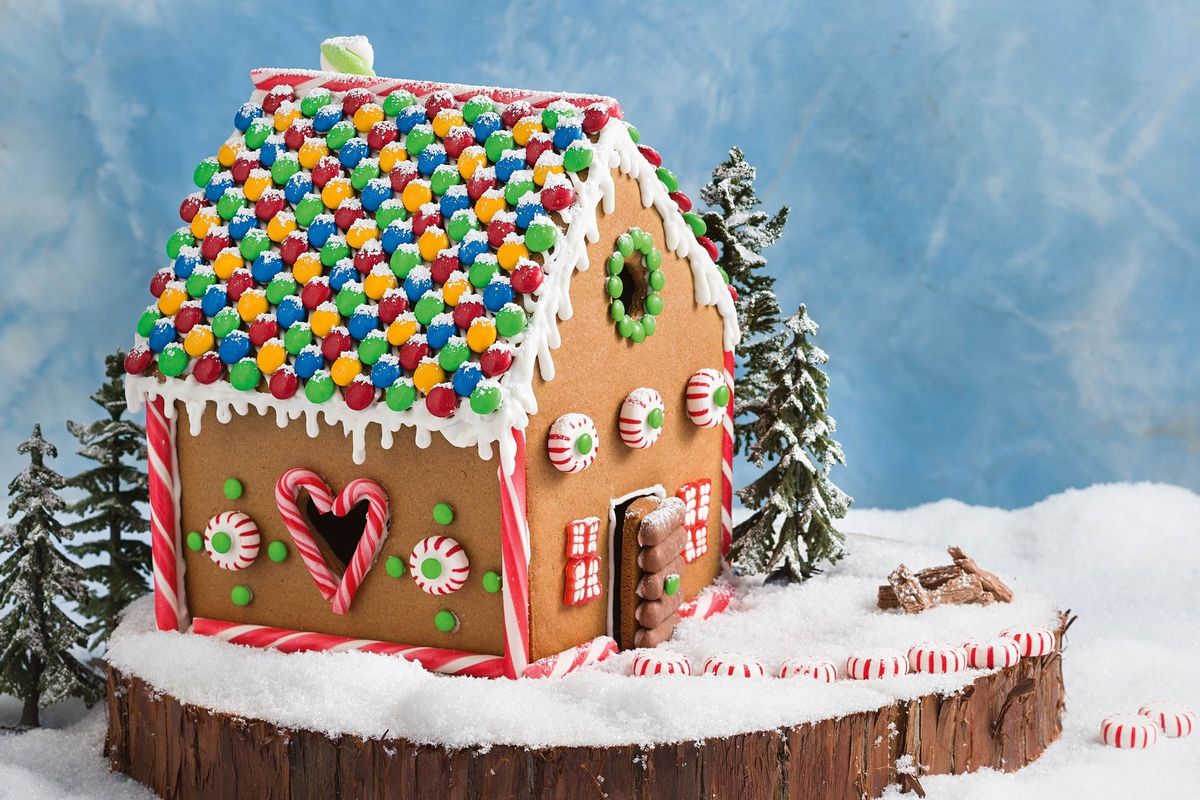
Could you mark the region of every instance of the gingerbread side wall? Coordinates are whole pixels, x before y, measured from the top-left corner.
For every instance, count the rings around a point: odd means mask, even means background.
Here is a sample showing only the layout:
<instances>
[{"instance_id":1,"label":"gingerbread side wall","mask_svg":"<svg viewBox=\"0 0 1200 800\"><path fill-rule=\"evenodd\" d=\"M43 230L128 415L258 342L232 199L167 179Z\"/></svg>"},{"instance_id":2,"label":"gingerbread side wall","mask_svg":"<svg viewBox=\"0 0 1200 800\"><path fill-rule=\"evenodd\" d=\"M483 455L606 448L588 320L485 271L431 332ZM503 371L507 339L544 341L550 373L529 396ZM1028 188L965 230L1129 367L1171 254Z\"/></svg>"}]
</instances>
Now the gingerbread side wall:
<instances>
[{"instance_id":1,"label":"gingerbread side wall","mask_svg":"<svg viewBox=\"0 0 1200 800\"><path fill-rule=\"evenodd\" d=\"M708 554L686 567L681 581L684 598L691 599L710 583L719 571L722 429L700 429L686 416L684 396L688 379L701 368L723 368L722 323L716 308L696 304L690 264L667 250L662 221L654 208L643 208L636 180L615 172L616 201L613 213L599 217L600 240L588 246L590 268L574 276L570 289L573 318L559 323L562 346L554 351L555 379L536 382L539 409L527 431L528 512L532 541L530 580L531 658L542 658L608 631L609 511L613 499L660 484L670 497L685 482L706 478L712 482L712 499L707 532ZM663 269L668 282L660 294L665 304L655 334L636 344L621 337L609 316L605 264L618 236L633 225L649 232L664 255ZM569 521L591 516L600 517L601 576L605 591L600 599L575 607L564 605L564 530ZM568 412L586 413L597 425L600 442L597 460L583 472L567 475L555 469L546 456L547 434L557 417ZM618 413L627 394L638 386L656 389L665 402L665 420L659 440L649 449L635 450L623 444L618 431Z\"/></svg>"}]
</instances>

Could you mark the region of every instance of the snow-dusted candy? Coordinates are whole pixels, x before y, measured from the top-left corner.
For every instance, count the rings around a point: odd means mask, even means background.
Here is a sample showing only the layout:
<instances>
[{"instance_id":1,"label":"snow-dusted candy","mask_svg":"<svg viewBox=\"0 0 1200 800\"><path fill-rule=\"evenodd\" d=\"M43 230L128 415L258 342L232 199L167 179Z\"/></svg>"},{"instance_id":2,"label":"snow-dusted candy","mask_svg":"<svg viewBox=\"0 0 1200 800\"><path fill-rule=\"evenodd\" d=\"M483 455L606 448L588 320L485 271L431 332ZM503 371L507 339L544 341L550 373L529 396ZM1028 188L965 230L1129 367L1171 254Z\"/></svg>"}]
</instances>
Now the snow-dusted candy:
<instances>
[{"instance_id":1,"label":"snow-dusted candy","mask_svg":"<svg viewBox=\"0 0 1200 800\"><path fill-rule=\"evenodd\" d=\"M1006 629L1000 634L1004 638L1011 639L1017 643L1022 657L1034 657L1047 655L1053 653L1056 647L1056 640L1054 632L1046 628L1018 629Z\"/></svg>"},{"instance_id":2,"label":"snow-dusted candy","mask_svg":"<svg viewBox=\"0 0 1200 800\"><path fill-rule=\"evenodd\" d=\"M1005 668L1017 664L1021 656L1021 648L1015 640L1004 638L980 642L972 642L965 645L968 657L968 662L971 667L982 669Z\"/></svg>"},{"instance_id":3,"label":"snow-dusted candy","mask_svg":"<svg viewBox=\"0 0 1200 800\"><path fill-rule=\"evenodd\" d=\"M834 663L824 660L818 660L794 658L784 661L778 672L778 678L790 678L795 677L804 678L821 683L831 683L837 681L837 671Z\"/></svg>"},{"instance_id":4,"label":"snow-dusted candy","mask_svg":"<svg viewBox=\"0 0 1200 800\"><path fill-rule=\"evenodd\" d=\"M704 368L693 374L687 384L685 392L686 408L690 421L702 428L713 428L720 425L725 415L730 395L729 388L721 372L711 368Z\"/></svg>"},{"instance_id":5,"label":"snow-dusted candy","mask_svg":"<svg viewBox=\"0 0 1200 800\"><path fill-rule=\"evenodd\" d=\"M631 675L642 677L665 675L682 675L686 676L692 674L692 665L686 656L665 650L659 648L639 651L634 657L631 667Z\"/></svg>"},{"instance_id":6,"label":"snow-dusted candy","mask_svg":"<svg viewBox=\"0 0 1200 800\"><path fill-rule=\"evenodd\" d=\"M131 349L126 355L124 362L124 368L126 372L131 375L138 375L148 369L153 360L153 355L149 349L143 345L138 345Z\"/></svg>"},{"instance_id":7,"label":"snow-dusted candy","mask_svg":"<svg viewBox=\"0 0 1200 800\"><path fill-rule=\"evenodd\" d=\"M631 391L622 404L619 416L619 431L623 442L632 449L645 449L651 447L657 440L662 431L664 420L665 406L659 393L652 388L640 387Z\"/></svg>"},{"instance_id":8,"label":"snow-dusted candy","mask_svg":"<svg viewBox=\"0 0 1200 800\"><path fill-rule=\"evenodd\" d=\"M909 649L908 660L911 671L935 674L943 674L957 672L966 668L968 664L966 649L958 646L933 644L920 644Z\"/></svg>"},{"instance_id":9,"label":"snow-dusted candy","mask_svg":"<svg viewBox=\"0 0 1200 800\"><path fill-rule=\"evenodd\" d=\"M712 656L707 659L703 668L703 674L712 676L746 678L758 678L765 677L765 669L761 663L752 656L736 653L725 653Z\"/></svg>"},{"instance_id":10,"label":"snow-dusted candy","mask_svg":"<svg viewBox=\"0 0 1200 800\"><path fill-rule=\"evenodd\" d=\"M438 595L448 595L460 589L468 579L470 571L469 561L465 551L457 541L449 537L440 535L425 538L418 542L410 555L408 566L413 579L421 590L429 594Z\"/></svg>"},{"instance_id":11,"label":"snow-dusted candy","mask_svg":"<svg viewBox=\"0 0 1200 800\"><path fill-rule=\"evenodd\" d=\"M534 218L526 230L525 237L525 245L531 252L546 252L557 242L558 228L550 218L540 214Z\"/></svg>"},{"instance_id":12,"label":"snow-dusted candy","mask_svg":"<svg viewBox=\"0 0 1200 800\"><path fill-rule=\"evenodd\" d=\"M1152 703L1141 706L1138 713L1154 722L1163 735L1169 738L1181 738L1190 736L1196 727L1196 715L1194 711L1178 705L1166 703Z\"/></svg>"},{"instance_id":13,"label":"snow-dusted candy","mask_svg":"<svg viewBox=\"0 0 1200 800\"><path fill-rule=\"evenodd\" d=\"M896 653L883 652L852 655L847 659L845 672L848 677L858 680L867 680L893 677L907 674L909 665L907 655Z\"/></svg>"},{"instance_id":14,"label":"snow-dusted candy","mask_svg":"<svg viewBox=\"0 0 1200 800\"><path fill-rule=\"evenodd\" d=\"M332 37L325 40L320 44L320 66L324 71L371 76L375 75L373 68L374 52L371 44L365 35Z\"/></svg>"},{"instance_id":15,"label":"snow-dusted candy","mask_svg":"<svg viewBox=\"0 0 1200 800\"><path fill-rule=\"evenodd\" d=\"M1145 749L1157 743L1159 729L1155 721L1146 716L1131 714L1119 714L1103 719L1101 726L1101 738L1104 744L1121 749Z\"/></svg>"},{"instance_id":16,"label":"snow-dusted candy","mask_svg":"<svg viewBox=\"0 0 1200 800\"><path fill-rule=\"evenodd\" d=\"M547 441L547 448L550 461L559 471L567 473L578 473L590 466L596 459L600 443L597 429L593 421L585 415L577 413L568 413L559 417L550 429Z\"/></svg>"},{"instance_id":17,"label":"snow-dusted candy","mask_svg":"<svg viewBox=\"0 0 1200 800\"><path fill-rule=\"evenodd\" d=\"M229 511L217 514L209 520L203 535L204 547L210 559L222 569L236 571L249 567L256 560L260 546L260 535L257 527L249 516L241 512Z\"/></svg>"}]
</instances>

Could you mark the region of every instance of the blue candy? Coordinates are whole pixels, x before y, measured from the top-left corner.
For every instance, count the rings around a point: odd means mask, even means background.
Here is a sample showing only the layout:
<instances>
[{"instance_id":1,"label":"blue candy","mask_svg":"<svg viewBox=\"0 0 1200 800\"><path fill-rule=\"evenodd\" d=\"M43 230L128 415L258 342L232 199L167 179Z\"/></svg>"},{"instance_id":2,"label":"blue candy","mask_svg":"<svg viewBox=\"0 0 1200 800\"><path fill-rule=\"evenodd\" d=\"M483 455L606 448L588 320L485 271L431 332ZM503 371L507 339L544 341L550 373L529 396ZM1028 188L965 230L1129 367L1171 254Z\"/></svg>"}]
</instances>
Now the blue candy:
<instances>
[{"instance_id":1,"label":"blue candy","mask_svg":"<svg viewBox=\"0 0 1200 800\"><path fill-rule=\"evenodd\" d=\"M432 175L436 168L447 163L447 155L444 146L436 144L431 144L424 148L418 157L417 167L419 172L423 175L427 176Z\"/></svg>"},{"instance_id":2,"label":"blue candy","mask_svg":"<svg viewBox=\"0 0 1200 800\"><path fill-rule=\"evenodd\" d=\"M273 165L278 157L289 151L283 137L276 135L271 135L264 143L261 147L259 153L259 160L262 167L269 168Z\"/></svg>"},{"instance_id":3,"label":"blue candy","mask_svg":"<svg viewBox=\"0 0 1200 800\"><path fill-rule=\"evenodd\" d=\"M438 350L445 346L451 337L455 335L457 329L450 314L441 314L434 318L426 331L427 343L431 349Z\"/></svg>"},{"instance_id":4,"label":"blue candy","mask_svg":"<svg viewBox=\"0 0 1200 800\"><path fill-rule=\"evenodd\" d=\"M155 322L148 338L148 345L151 351L156 353L160 352L169 344L175 341L177 333L175 326L171 318L161 318L155 321Z\"/></svg>"},{"instance_id":5,"label":"blue candy","mask_svg":"<svg viewBox=\"0 0 1200 800\"><path fill-rule=\"evenodd\" d=\"M370 373L370 379L373 385L379 388L385 389L391 386L402 375L397 357L390 355L383 355L373 366Z\"/></svg>"},{"instance_id":6,"label":"blue candy","mask_svg":"<svg viewBox=\"0 0 1200 800\"><path fill-rule=\"evenodd\" d=\"M277 251L269 250L261 254L253 263L251 267L251 274L257 283L265 285L282 270L282 261Z\"/></svg>"},{"instance_id":7,"label":"blue candy","mask_svg":"<svg viewBox=\"0 0 1200 800\"><path fill-rule=\"evenodd\" d=\"M341 163L348 168L353 169L363 159L370 155L370 148L366 141L359 137L355 137L347 141L338 152L338 156Z\"/></svg>"},{"instance_id":8,"label":"blue candy","mask_svg":"<svg viewBox=\"0 0 1200 800\"><path fill-rule=\"evenodd\" d=\"M284 329L290 328L294 324L305 319L307 314L300 297L296 295L289 295L280 302L275 312L279 326Z\"/></svg>"},{"instance_id":9,"label":"blue candy","mask_svg":"<svg viewBox=\"0 0 1200 800\"><path fill-rule=\"evenodd\" d=\"M484 376L478 364L469 361L460 365L451 378L452 385L457 395L466 397L470 395Z\"/></svg>"},{"instance_id":10,"label":"blue candy","mask_svg":"<svg viewBox=\"0 0 1200 800\"><path fill-rule=\"evenodd\" d=\"M584 137L579 121L573 118L564 118L560 117L556 126L553 132L553 144L556 149L560 150L564 150L573 142Z\"/></svg>"},{"instance_id":11,"label":"blue candy","mask_svg":"<svg viewBox=\"0 0 1200 800\"><path fill-rule=\"evenodd\" d=\"M219 172L210 179L204 190L205 198L213 203L217 202L227 189L234 188L234 182L232 176L227 172Z\"/></svg>"},{"instance_id":12,"label":"blue candy","mask_svg":"<svg viewBox=\"0 0 1200 800\"><path fill-rule=\"evenodd\" d=\"M402 110L396 119L396 123L398 130L404 133L408 133L413 127L426 121L426 114L422 105L418 104L414 104L409 106Z\"/></svg>"},{"instance_id":13,"label":"blue candy","mask_svg":"<svg viewBox=\"0 0 1200 800\"><path fill-rule=\"evenodd\" d=\"M482 294L484 306L490 311L496 312L514 300L514 292L508 280L501 277L495 277L484 288Z\"/></svg>"},{"instance_id":14,"label":"blue candy","mask_svg":"<svg viewBox=\"0 0 1200 800\"><path fill-rule=\"evenodd\" d=\"M251 348L251 344L248 334L241 330L235 330L227 334L221 341L218 348L218 355L225 364L234 364L249 355Z\"/></svg>"},{"instance_id":15,"label":"blue candy","mask_svg":"<svg viewBox=\"0 0 1200 800\"><path fill-rule=\"evenodd\" d=\"M309 227L307 233L309 244L317 248L323 247L327 240L337 232L337 226L332 214L324 213L317 216L313 221Z\"/></svg>"},{"instance_id":16,"label":"blue candy","mask_svg":"<svg viewBox=\"0 0 1200 800\"><path fill-rule=\"evenodd\" d=\"M536 216L546 214L544 207L535 199L537 195L533 193L529 193L524 196L517 206L515 217L515 223L519 229L527 229Z\"/></svg>"},{"instance_id":17,"label":"blue candy","mask_svg":"<svg viewBox=\"0 0 1200 800\"><path fill-rule=\"evenodd\" d=\"M495 173L498 180L503 183L507 183L510 179L513 173L526 167L526 160L521 152L514 150L505 150L500 159L495 165Z\"/></svg>"},{"instance_id":18,"label":"blue candy","mask_svg":"<svg viewBox=\"0 0 1200 800\"><path fill-rule=\"evenodd\" d=\"M360 341L373 331L379 329L378 307L371 305L363 305L356 309L346 324L347 330L353 339Z\"/></svg>"},{"instance_id":19,"label":"blue candy","mask_svg":"<svg viewBox=\"0 0 1200 800\"><path fill-rule=\"evenodd\" d=\"M320 108L313 118L312 123L314 131L322 133L327 133L338 122L342 119L342 111L340 106L331 103Z\"/></svg>"},{"instance_id":20,"label":"blue candy","mask_svg":"<svg viewBox=\"0 0 1200 800\"><path fill-rule=\"evenodd\" d=\"M477 117L473 125L473 132L478 143L483 144L488 137L493 133L503 128L503 124L499 115L493 112L486 112Z\"/></svg>"},{"instance_id":21,"label":"blue candy","mask_svg":"<svg viewBox=\"0 0 1200 800\"><path fill-rule=\"evenodd\" d=\"M324 365L324 360L320 350L317 346L311 344L304 347L296 356L293 367L298 377L306 380Z\"/></svg>"},{"instance_id":22,"label":"blue candy","mask_svg":"<svg viewBox=\"0 0 1200 800\"><path fill-rule=\"evenodd\" d=\"M471 203L466 187L461 185L450 186L440 201L440 212L444 220L450 220L456 211L470 209Z\"/></svg>"},{"instance_id":23,"label":"blue candy","mask_svg":"<svg viewBox=\"0 0 1200 800\"><path fill-rule=\"evenodd\" d=\"M240 131L245 131L253 120L263 116L263 110L259 105L251 102L247 102L241 106L235 114L234 119L235 128Z\"/></svg>"},{"instance_id":24,"label":"blue candy","mask_svg":"<svg viewBox=\"0 0 1200 800\"><path fill-rule=\"evenodd\" d=\"M309 193L313 191L313 184L309 173L301 171L294 174L289 178L285 185L284 192L286 198L291 205L296 205Z\"/></svg>"},{"instance_id":25,"label":"blue candy","mask_svg":"<svg viewBox=\"0 0 1200 800\"><path fill-rule=\"evenodd\" d=\"M251 207L243 207L237 211L227 225L228 231L231 237L235 240L241 240L249 230L258 227L258 221L254 212Z\"/></svg>"},{"instance_id":26,"label":"blue candy","mask_svg":"<svg viewBox=\"0 0 1200 800\"><path fill-rule=\"evenodd\" d=\"M404 280L403 288L408 299L412 303L416 303L427 291L431 291L433 287L432 279L427 270L418 270L414 269Z\"/></svg>"},{"instance_id":27,"label":"blue candy","mask_svg":"<svg viewBox=\"0 0 1200 800\"><path fill-rule=\"evenodd\" d=\"M465 265L469 265L473 264L477 257L490 251L489 243L485 235L474 236L468 235L458 246L458 254L460 262Z\"/></svg>"},{"instance_id":28,"label":"blue candy","mask_svg":"<svg viewBox=\"0 0 1200 800\"><path fill-rule=\"evenodd\" d=\"M214 284L207 288L201 300L201 308L203 313L208 317L213 317L222 309L226 307L228 300L226 289L223 284Z\"/></svg>"},{"instance_id":29,"label":"blue candy","mask_svg":"<svg viewBox=\"0 0 1200 800\"><path fill-rule=\"evenodd\" d=\"M360 275L350 259L343 259L336 264L329 273L329 284L331 289L335 292L339 291L348 282L359 279Z\"/></svg>"},{"instance_id":30,"label":"blue candy","mask_svg":"<svg viewBox=\"0 0 1200 800\"><path fill-rule=\"evenodd\" d=\"M384 251L391 254L402 244L410 244L414 241L411 222L407 220L396 220L389 224L384 230L381 236L381 244Z\"/></svg>"},{"instance_id":31,"label":"blue candy","mask_svg":"<svg viewBox=\"0 0 1200 800\"><path fill-rule=\"evenodd\" d=\"M362 191L361 196L361 203L364 210L370 212L374 212L387 200L394 196L389 180L384 178L374 178L369 181Z\"/></svg>"},{"instance_id":32,"label":"blue candy","mask_svg":"<svg viewBox=\"0 0 1200 800\"><path fill-rule=\"evenodd\" d=\"M173 263L173 270L177 279L186 280L203 261L198 252L193 248L185 248Z\"/></svg>"}]
</instances>

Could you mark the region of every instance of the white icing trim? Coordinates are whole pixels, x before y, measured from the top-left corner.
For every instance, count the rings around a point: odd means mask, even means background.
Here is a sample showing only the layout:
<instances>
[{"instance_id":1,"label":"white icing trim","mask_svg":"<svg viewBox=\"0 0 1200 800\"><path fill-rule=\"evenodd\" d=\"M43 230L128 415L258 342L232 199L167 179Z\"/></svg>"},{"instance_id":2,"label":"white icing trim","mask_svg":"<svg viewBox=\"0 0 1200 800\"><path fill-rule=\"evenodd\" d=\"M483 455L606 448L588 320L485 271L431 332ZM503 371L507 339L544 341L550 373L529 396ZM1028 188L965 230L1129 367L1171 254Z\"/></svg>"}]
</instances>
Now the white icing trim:
<instances>
[{"instance_id":1,"label":"white icing trim","mask_svg":"<svg viewBox=\"0 0 1200 800\"><path fill-rule=\"evenodd\" d=\"M505 393L500 409L483 417L463 404L450 419L430 415L421 401L402 413L393 411L380 401L362 411L351 410L338 394L319 406L299 394L281 401L265 391L239 391L223 380L204 386L190 377L161 380L152 376L127 376L125 386L130 411L137 412L148 398L161 397L166 401L166 416L173 418L177 401L186 409L191 435L198 436L206 405L212 403L218 422L229 422L234 412L245 416L252 408L262 416L273 410L280 428L303 416L309 437L318 436L322 416L330 426L340 425L352 441L353 462L361 465L366 459L366 431L371 424L379 425L381 446L390 449L394 434L405 426L415 427L417 447L428 448L435 430L455 447L476 447L480 457L488 461L498 443L502 469L510 475L516 465L512 429L525 430L539 407L533 390L535 363L543 380L550 381L556 376L551 352L562 344L557 321L573 317L569 286L575 271L589 268L587 245L599 241L598 208L609 214L615 210L614 168L638 181L644 208L653 206L662 218L667 248L690 263L696 303L716 307L723 321L723 349L732 350L740 340L733 300L716 266L697 240L650 164L636 147L622 122L614 120L600 132L586 182L571 174L577 201L560 215L568 227L545 257L543 282L522 341L515 346L512 367L499 379Z\"/></svg>"}]
</instances>

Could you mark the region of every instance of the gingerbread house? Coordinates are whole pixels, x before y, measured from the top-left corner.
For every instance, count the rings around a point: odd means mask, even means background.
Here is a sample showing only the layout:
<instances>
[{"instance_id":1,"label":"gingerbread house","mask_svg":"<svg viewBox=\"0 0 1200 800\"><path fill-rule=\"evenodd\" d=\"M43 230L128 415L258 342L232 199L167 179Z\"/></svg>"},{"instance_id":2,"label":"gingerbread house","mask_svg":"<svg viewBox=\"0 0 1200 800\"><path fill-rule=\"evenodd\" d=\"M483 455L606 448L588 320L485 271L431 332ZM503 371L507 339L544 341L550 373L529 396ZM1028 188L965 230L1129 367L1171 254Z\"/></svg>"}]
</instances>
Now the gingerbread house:
<instances>
[{"instance_id":1,"label":"gingerbread house","mask_svg":"<svg viewBox=\"0 0 1200 800\"><path fill-rule=\"evenodd\" d=\"M361 649L402 655L440 672L485 676L558 675L624 647L651 646L669 638L679 619L720 608L722 595L711 588L730 538L732 351L738 336L732 297L702 223L673 176L609 97L464 86L328 72L263 68L252 72L253 94L235 113L233 134L193 174L197 188L179 209L184 225L171 235L126 363L128 398L147 411L157 625L280 650Z\"/></svg>"}]
</instances>

